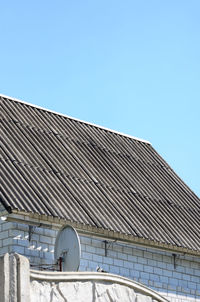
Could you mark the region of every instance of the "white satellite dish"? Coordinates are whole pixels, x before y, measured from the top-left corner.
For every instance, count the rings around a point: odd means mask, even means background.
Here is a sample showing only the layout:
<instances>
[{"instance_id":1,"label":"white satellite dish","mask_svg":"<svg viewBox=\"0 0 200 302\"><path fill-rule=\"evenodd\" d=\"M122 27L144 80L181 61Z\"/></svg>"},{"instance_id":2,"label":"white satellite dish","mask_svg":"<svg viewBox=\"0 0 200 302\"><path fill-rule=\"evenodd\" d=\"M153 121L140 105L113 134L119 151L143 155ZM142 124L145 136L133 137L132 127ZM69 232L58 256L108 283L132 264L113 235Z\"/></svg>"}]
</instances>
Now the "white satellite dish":
<instances>
[{"instance_id":1,"label":"white satellite dish","mask_svg":"<svg viewBox=\"0 0 200 302\"><path fill-rule=\"evenodd\" d=\"M56 238L54 256L55 260L58 261L60 267L60 271L78 271L78 270L80 263L80 256L81 252L80 241L79 237L75 229L71 226L67 225L59 231L57 236Z\"/></svg>"}]
</instances>

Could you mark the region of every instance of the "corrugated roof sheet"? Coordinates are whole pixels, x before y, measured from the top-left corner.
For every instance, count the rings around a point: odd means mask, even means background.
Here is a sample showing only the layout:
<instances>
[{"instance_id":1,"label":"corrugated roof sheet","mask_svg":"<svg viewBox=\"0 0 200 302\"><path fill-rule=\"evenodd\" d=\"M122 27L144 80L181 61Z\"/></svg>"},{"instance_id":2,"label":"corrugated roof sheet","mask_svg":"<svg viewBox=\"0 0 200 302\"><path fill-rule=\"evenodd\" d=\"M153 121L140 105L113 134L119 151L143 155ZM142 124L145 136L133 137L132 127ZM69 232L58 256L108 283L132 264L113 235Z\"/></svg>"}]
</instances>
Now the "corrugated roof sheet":
<instances>
[{"instance_id":1,"label":"corrugated roof sheet","mask_svg":"<svg viewBox=\"0 0 200 302\"><path fill-rule=\"evenodd\" d=\"M1 97L1 116L2 144L0 158L3 185L1 191L1 201L6 208L57 217L64 219L118 232L131 235L149 240L200 251L200 200L174 172L149 143L129 137L61 115L12 99Z\"/></svg>"}]
</instances>

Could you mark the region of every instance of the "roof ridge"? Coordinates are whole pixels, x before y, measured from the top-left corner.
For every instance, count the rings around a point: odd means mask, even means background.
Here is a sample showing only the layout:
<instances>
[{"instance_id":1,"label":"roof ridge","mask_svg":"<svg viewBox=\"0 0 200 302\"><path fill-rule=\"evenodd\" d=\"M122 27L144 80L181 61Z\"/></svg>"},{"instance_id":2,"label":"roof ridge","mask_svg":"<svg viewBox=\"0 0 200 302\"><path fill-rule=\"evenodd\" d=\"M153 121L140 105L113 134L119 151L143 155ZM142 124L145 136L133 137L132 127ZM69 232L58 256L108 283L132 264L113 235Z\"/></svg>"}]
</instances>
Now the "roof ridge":
<instances>
[{"instance_id":1,"label":"roof ridge","mask_svg":"<svg viewBox=\"0 0 200 302\"><path fill-rule=\"evenodd\" d=\"M54 111L43 107L26 102L22 100L5 95L0 93L0 97L4 98L17 102L33 107L38 109L48 111L46 112L52 113L57 115L62 116L69 119L74 120L78 122L86 124L106 131L111 132L118 135L136 140L150 145L152 144L149 141L130 135L124 133L102 126L76 118L69 116L65 114Z\"/></svg>"}]
</instances>

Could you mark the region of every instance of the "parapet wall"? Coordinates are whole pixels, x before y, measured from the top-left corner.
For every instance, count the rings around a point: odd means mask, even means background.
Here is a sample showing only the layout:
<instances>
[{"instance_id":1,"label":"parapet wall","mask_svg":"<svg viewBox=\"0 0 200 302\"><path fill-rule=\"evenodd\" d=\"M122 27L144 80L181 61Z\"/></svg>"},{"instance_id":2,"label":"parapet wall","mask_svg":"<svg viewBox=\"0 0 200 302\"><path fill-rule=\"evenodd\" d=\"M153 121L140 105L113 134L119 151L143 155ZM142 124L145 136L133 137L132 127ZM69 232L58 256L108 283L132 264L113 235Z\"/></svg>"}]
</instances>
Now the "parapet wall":
<instances>
[{"instance_id":1,"label":"parapet wall","mask_svg":"<svg viewBox=\"0 0 200 302\"><path fill-rule=\"evenodd\" d=\"M68 273L62 272L44 272L29 269L29 262L26 257L15 254L8 254L8 253L0 257L0 302L60 302L64 301L73 302L104 302L108 301L113 302L166 302L166 299L143 285L123 277L106 273L84 272L72 272Z\"/></svg>"}]
</instances>

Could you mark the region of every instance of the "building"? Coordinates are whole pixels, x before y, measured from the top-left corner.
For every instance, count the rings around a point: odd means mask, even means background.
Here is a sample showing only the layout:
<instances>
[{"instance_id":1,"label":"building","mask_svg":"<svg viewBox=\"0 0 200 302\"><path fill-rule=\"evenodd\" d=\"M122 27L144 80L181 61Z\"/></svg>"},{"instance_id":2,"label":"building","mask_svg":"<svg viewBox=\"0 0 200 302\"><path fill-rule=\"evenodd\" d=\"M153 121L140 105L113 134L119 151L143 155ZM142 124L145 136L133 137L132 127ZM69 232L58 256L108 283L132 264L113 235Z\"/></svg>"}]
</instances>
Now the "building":
<instances>
[{"instance_id":1,"label":"building","mask_svg":"<svg viewBox=\"0 0 200 302\"><path fill-rule=\"evenodd\" d=\"M0 255L9 252L16 252L28 257L32 266L37 266L54 263L53 253L56 234L62 225L69 224L76 228L80 236L82 252L80 270L87 271L95 271L97 266L101 266L106 271L124 276L146 285L172 301L200 301L200 200L176 174L155 150L149 142L132 137L37 107L5 96L0 96L2 138L1 161L2 183L0 205L1 216L0 233Z\"/></svg>"}]
</instances>

